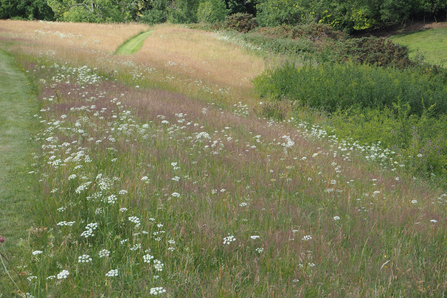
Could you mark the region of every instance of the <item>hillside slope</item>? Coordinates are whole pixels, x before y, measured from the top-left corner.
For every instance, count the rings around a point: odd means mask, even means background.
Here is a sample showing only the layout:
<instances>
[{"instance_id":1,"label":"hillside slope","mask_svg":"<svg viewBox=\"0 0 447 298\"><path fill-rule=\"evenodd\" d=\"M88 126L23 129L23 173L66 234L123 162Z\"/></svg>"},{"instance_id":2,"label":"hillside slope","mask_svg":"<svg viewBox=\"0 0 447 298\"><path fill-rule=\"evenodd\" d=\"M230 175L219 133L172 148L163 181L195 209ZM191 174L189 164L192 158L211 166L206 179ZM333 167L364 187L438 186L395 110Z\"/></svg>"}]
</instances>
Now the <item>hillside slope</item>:
<instances>
[{"instance_id":1,"label":"hillside slope","mask_svg":"<svg viewBox=\"0 0 447 298\"><path fill-rule=\"evenodd\" d=\"M113 32L96 37L99 43L83 45L97 25L92 24L83 36L70 39L33 37L36 24L23 22L20 30L7 23L8 33L0 32L0 39L32 75L40 90L39 99L42 128L32 139L39 145L33 170L42 200L33 200L33 219L43 230L33 234L24 258L28 270L15 277L20 291L37 297L104 296L146 297L153 294L168 297L302 297L443 296L447 290L445 279L447 271L444 249L447 244L446 195L436 186L410 176L395 153L372 146L363 146L354 140L341 140L330 136L320 125L289 118L282 122L259 118L259 111L270 107L251 93L250 78L262 72L265 64L261 57L210 33L172 26L156 27L139 52L126 57L111 55L116 47L92 51L105 40L113 40ZM130 30L116 39L126 39L136 34Z\"/></svg>"}]
</instances>

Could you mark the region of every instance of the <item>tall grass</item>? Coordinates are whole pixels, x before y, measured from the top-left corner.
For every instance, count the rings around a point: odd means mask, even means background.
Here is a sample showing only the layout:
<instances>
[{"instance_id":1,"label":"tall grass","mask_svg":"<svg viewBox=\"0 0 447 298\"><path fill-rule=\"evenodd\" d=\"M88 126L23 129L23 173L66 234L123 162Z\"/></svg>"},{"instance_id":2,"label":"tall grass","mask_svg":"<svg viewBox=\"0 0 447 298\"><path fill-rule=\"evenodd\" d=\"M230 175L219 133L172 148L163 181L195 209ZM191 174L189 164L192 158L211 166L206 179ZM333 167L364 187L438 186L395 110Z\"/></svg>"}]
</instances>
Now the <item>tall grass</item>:
<instances>
[{"instance_id":1,"label":"tall grass","mask_svg":"<svg viewBox=\"0 0 447 298\"><path fill-rule=\"evenodd\" d=\"M69 58L62 51L52 56L33 57L33 48L20 44L9 47L39 85L42 110L37 116L44 128L33 140L42 145L33 168L43 200L34 200L35 220L43 228L31 236L28 254L24 258L27 274L16 276L26 284L20 291L38 297L56 296L95 297L106 296L145 297L151 295L170 297L210 297L255 296L266 297L359 296L440 296L444 294L445 261L442 257L447 233L442 222L446 215L446 196L438 189L408 175L393 163L400 159L392 153L330 137L323 128L289 120L281 123L255 118L250 107L253 96L235 106L225 93L196 92L197 98L151 88L153 78L145 65L133 62L116 63L114 72L106 76L110 55L98 61L99 53L87 53ZM186 80L167 80L164 84L180 88L193 88ZM371 158L380 162L366 162L365 153Z\"/></svg>"}]
</instances>

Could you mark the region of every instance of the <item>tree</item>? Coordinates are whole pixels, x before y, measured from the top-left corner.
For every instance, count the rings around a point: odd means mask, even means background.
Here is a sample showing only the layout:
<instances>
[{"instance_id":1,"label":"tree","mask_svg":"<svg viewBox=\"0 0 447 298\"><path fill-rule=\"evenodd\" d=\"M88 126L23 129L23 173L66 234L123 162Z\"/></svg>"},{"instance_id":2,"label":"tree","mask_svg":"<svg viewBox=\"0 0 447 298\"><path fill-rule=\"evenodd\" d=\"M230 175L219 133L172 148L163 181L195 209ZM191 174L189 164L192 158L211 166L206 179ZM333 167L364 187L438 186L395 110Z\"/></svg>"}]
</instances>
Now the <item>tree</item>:
<instances>
[{"instance_id":1,"label":"tree","mask_svg":"<svg viewBox=\"0 0 447 298\"><path fill-rule=\"evenodd\" d=\"M198 8L200 1L198 0L174 0L171 6L168 7L168 20L173 23L197 23L197 14Z\"/></svg>"},{"instance_id":2,"label":"tree","mask_svg":"<svg viewBox=\"0 0 447 298\"><path fill-rule=\"evenodd\" d=\"M149 7L148 5L147 9L142 12L142 16L140 17L140 21L150 24L162 23L166 22L168 15L168 10L167 12L168 4L167 0L154 0L149 2Z\"/></svg>"},{"instance_id":3,"label":"tree","mask_svg":"<svg viewBox=\"0 0 447 298\"><path fill-rule=\"evenodd\" d=\"M260 26L277 26L281 24L296 24L304 22L302 19L306 12L304 7L302 5L301 1L285 0L260 0L256 6L257 10L257 20Z\"/></svg>"},{"instance_id":4,"label":"tree","mask_svg":"<svg viewBox=\"0 0 447 298\"><path fill-rule=\"evenodd\" d=\"M0 19L15 18L19 18L32 20L36 19L43 20L54 20L54 14L51 8L47 4L46 0L0 0Z\"/></svg>"},{"instance_id":5,"label":"tree","mask_svg":"<svg viewBox=\"0 0 447 298\"><path fill-rule=\"evenodd\" d=\"M141 0L48 0L48 3L55 13L57 19L63 21L88 22L119 22L134 21L136 20L141 6L145 3Z\"/></svg>"},{"instance_id":6,"label":"tree","mask_svg":"<svg viewBox=\"0 0 447 298\"><path fill-rule=\"evenodd\" d=\"M222 0L207 0L207 1L200 3L198 9L197 15L198 21L210 23L223 22L228 14L228 10L226 8L226 3Z\"/></svg>"},{"instance_id":7,"label":"tree","mask_svg":"<svg viewBox=\"0 0 447 298\"><path fill-rule=\"evenodd\" d=\"M230 15L238 13L247 13L256 16L257 10L256 11L257 0L226 0L226 4L228 9L229 9L229 13L228 14Z\"/></svg>"}]
</instances>

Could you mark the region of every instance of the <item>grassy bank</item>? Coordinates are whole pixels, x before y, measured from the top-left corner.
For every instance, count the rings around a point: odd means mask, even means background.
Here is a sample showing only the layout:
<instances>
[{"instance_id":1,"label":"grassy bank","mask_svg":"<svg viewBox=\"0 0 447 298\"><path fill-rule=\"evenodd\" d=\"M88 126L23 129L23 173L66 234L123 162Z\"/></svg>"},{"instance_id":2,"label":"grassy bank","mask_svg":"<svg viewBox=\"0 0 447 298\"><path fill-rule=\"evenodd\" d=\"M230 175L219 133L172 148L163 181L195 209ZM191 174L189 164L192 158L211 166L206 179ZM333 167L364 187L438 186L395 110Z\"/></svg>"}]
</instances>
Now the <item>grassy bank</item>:
<instances>
[{"instance_id":1,"label":"grassy bank","mask_svg":"<svg viewBox=\"0 0 447 298\"><path fill-rule=\"evenodd\" d=\"M34 178L28 169L33 161L31 155L36 149L36 144L29 139L38 131L38 121L31 116L38 113L38 105L36 95L33 91L32 86L22 70L18 69L13 57L0 50L0 189L0 234L6 241L0 245L2 263L0 267L0 292L7 296L13 295L12 292L17 289L10 279L10 274L18 283L17 274L26 270L25 268L19 269L18 266L25 265L23 256L29 248L28 234L32 232L27 230L33 227L38 228L33 221L31 202L37 196Z\"/></svg>"},{"instance_id":2,"label":"grassy bank","mask_svg":"<svg viewBox=\"0 0 447 298\"><path fill-rule=\"evenodd\" d=\"M263 66L258 56L247 53L238 46L218 39L212 34L175 27L162 27L148 38L155 42L145 43L141 51L126 59L108 54L70 46L63 40L27 39L26 35L9 37L10 48L33 77L40 90L39 99L42 128L32 139L40 145L33 168L42 200L33 200L33 219L43 230L32 237L32 244L23 256L27 263L27 273L16 278L25 285L20 290L38 297L54 296L101 297L145 297L153 294L168 297L230 297L255 295L260 297L371 296L443 296L446 291L444 280L447 273L443 253L447 240L447 230L442 223L447 216L446 195L434 185L412 177L403 169L397 153L331 137L319 124L309 125L298 119L277 122L257 117L252 108L263 106L258 98L249 93L252 89L249 82L239 77L245 73L245 78L259 74ZM164 59L152 65L142 58L151 51ZM168 45L191 45L170 50L162 55L161 50ZM52 45L54 53L46 53Z\"/></svg>"}]
</instances>

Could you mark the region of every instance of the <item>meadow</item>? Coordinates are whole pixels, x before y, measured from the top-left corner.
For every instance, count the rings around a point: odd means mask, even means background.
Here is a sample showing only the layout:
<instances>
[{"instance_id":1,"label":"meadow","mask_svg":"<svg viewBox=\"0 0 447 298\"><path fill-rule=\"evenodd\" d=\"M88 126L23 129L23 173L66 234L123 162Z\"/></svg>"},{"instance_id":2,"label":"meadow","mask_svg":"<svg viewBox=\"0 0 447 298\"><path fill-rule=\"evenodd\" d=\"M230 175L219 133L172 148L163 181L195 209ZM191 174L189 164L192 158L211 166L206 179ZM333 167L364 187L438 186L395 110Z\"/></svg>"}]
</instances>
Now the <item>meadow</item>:
<instances>
[{"instance_id":1,"label":"meadow","mask_svg":"<svg viewBox=\"0 0 447 298\"><path fill-rule=\"evenodd\" d=\"M406 31L389 37L393 42L407 46L410 51L410 57L415 58L418 53L423 55L429 63L447 67L447 58L445 40L447 33L447 27L445 22L441 22L439 23L434 23L428 24L417 31L407 32Z\"/></svg>"},{"instance_id":2,"label":"meadow","mask_svg":"<svg viewBox=\"0 0 447 298\"><path fill-rule=\"evenodd\" d=\"M289 114L281 122L261 116L271 104L254 93L251 81L277 59L264 57L219 34L170 25L147 27L139 25L108 25L7 21L0 21L0 47L12 53L38 92L38 109L31 115L39 131L31 137L36 149L26 174L34 178L36 190L27 207L31 211L29 237L21 241L24 250L16 262L0 270L0 292L5 297L144 297L155 295L171 297L444 297L447 291L445 250L447 231L445 226L447 193L437 185L410 175L402 157L392 150L372 145L364 145L353 139L340 139L320 125ZM146 40L140 51L131 55L114 55L117 48L127 39L149 29L154 31ZM11 257L17 253L2 246L4 254Z\"/></svg>"}]
</instances>

